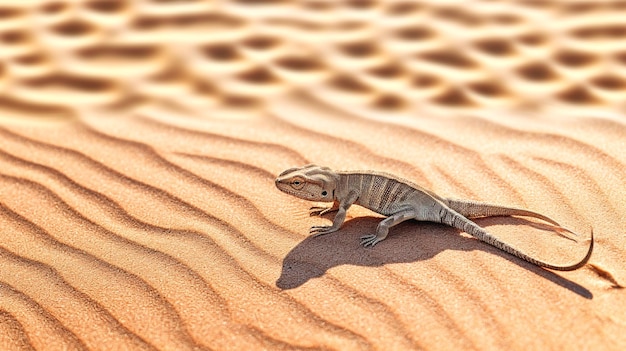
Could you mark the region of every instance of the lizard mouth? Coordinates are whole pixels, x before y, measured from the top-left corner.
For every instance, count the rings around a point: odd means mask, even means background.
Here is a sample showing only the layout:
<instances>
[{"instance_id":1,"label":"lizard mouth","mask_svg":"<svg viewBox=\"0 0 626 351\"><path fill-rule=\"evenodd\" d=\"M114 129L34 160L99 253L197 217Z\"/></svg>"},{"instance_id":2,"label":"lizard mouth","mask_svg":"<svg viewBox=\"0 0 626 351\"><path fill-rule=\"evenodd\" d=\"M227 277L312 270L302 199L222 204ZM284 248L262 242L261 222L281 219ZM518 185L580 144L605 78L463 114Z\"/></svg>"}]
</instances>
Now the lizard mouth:
<instances>
[{"instance_id":1,"label":"lizard mouth","mask_svg":"<svg viewBox=\"0 0 626 351\"><path fill-rule=\"evenodd\" d=\"M280 186L280 183L277 182L277 188L281 191L287 194L303 199L310 198L315 197L311 194L296 191L289 188Z\"/></svg>"},{"instance_id":2,"label":"lizard mouth","mask_svg":"<svg viewBox=\"0 0 626 351\"><path fill-rule=\"evenodd\" d=\"M312 195L304 193L301 193L294 191L286 189L283 189L279 188L279 190L290 195L295 196L300 198L307 197L313 197Z\"/></svg>"}]
</instances>

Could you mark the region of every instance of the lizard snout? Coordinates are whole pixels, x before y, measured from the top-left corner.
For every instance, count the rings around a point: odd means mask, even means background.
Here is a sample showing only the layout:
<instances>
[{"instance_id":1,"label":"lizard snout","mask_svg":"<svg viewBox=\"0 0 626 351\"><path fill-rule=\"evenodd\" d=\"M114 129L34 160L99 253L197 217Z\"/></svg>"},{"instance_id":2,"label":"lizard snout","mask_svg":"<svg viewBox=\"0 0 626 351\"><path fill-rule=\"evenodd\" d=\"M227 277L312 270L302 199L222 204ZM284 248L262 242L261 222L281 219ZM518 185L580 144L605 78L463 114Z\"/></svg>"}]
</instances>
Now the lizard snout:
<instances>
[{"instance_id":1,"label":"lizard snout","mask_svg":"<svg viewBox=\"0 0 626 351\"><path fill-rule=\"evenodd\" d=\"M280 189L280 188L281 183L282 185L281 180L280 178L276 178L275 181L275 186Z\"/></svg>"}]
</instances>

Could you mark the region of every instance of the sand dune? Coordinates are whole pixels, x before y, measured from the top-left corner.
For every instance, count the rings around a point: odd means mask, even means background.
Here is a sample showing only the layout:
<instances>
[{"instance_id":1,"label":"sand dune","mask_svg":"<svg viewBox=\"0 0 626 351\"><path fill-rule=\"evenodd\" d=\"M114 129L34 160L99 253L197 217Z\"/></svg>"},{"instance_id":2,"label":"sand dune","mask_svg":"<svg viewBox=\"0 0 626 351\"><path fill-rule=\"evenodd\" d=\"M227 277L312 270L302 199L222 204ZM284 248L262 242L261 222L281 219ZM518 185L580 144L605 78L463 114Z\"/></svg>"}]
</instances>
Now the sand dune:
<instances>
[{"instance_id":1,"label":"sand dune","mask_svg":"<svg viewBox=\"0 0 626 351\"><path fill-rule=\"evenodd\" d=\"M0 2L0 310L0 350L120 349L205 350L308 349L379 350L626 350L625 238L626 132L626 4L622 1L557 2L541 1L367 1L40 0ZM308 228L332 220L307 216L310 204L277 191L273 178L284 169L315 162L338 169L373 169L395 173L443 195L523 207L548 215L579 234L577 243L564 239L542 223L521 218L484 218L476 221L499 238L545 261L563 265L583 258L592 228L597 242L589 264L577 271L557 273L535 267L450 228L430 223L406 222L393 229L389 238L370 250L357 245L359 236L372 232L381 217L361 208L351 208L342 232L317 238L308 237Z\"/></svg>"}]
</instances>

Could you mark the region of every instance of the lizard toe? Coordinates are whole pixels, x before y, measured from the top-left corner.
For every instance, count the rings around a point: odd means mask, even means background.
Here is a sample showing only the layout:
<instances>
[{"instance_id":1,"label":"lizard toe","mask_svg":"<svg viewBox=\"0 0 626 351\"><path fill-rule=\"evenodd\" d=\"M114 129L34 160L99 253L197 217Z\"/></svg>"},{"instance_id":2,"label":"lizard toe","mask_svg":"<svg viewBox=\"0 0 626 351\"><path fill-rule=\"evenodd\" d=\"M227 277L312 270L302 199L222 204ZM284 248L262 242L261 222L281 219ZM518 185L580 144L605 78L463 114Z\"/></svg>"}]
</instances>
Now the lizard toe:
<instances>
[{"instance_id":1,"label":"lizard toe","mask_svg":"<svg viewBox=\"0 0 626 351\"><path fill-rule=\"evenodd\" d=\"M312 226L309 232L314 236L314 237L331 233L337 231L337 229L335 229L331 226Z\"/></svg>"},{"instance_id":2,"label":"lizard toe","mask_svg":"<svg viewBox=\"0 0 626 351\"><path fill-rule=\"evenodd\" d=\"M370 235L366 235L362 237L361 238L361 245L363 245L365 247L372 247L382 240L383 239L379 239L376 235L372 234Z\"/></svg>"},{"instance_id":3,"label":"lizard toe","mask_svg":"<svg viewBox=\"0 0 626 351\"><path fill-rule=\"evenodd\" d=\"M325 207L314 206L309 209L309 215L312 216L320 216L324 213L326 209Z\"/></svg>"}]
</instances>

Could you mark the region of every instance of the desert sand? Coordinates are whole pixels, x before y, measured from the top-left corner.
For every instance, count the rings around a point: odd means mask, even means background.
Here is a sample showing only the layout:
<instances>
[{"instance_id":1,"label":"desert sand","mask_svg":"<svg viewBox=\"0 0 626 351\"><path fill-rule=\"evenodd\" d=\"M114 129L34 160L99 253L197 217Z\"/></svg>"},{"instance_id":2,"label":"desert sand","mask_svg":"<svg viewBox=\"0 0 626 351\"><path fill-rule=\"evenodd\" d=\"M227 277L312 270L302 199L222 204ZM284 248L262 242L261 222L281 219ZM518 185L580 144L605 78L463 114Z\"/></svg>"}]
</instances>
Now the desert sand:
<instances>
[{"instance_id":1,"label":"desert sand","mask_svg":"<svg viewBox=\"0 0 626 351\"><path fill-rule=\"evenodd\" d=\"M626 1L379 1L5 0L0 3L0 350L251 350L316 349L349 350L626 350L626 22ZM340 170L373 169L397 174L445 196L527 208L547 215L578 234L576 242L558 236L550 226L532 219L504 217L480 219L476 222L503 240L542 260L557 264L573 263L585 255L592 229L597 243L588 265L573 272L555 272L533 266L454 229L433 223L406 222L392 229L389 238L370 250L359 246L359 236L373 232L381 216L353 206L341 232L317 238L308 238L308 227L329 223L333 216L309 217L308 209L312 204L277 191L273 180L282 170L311 162Z\"/></svg>"}]
</instances>

